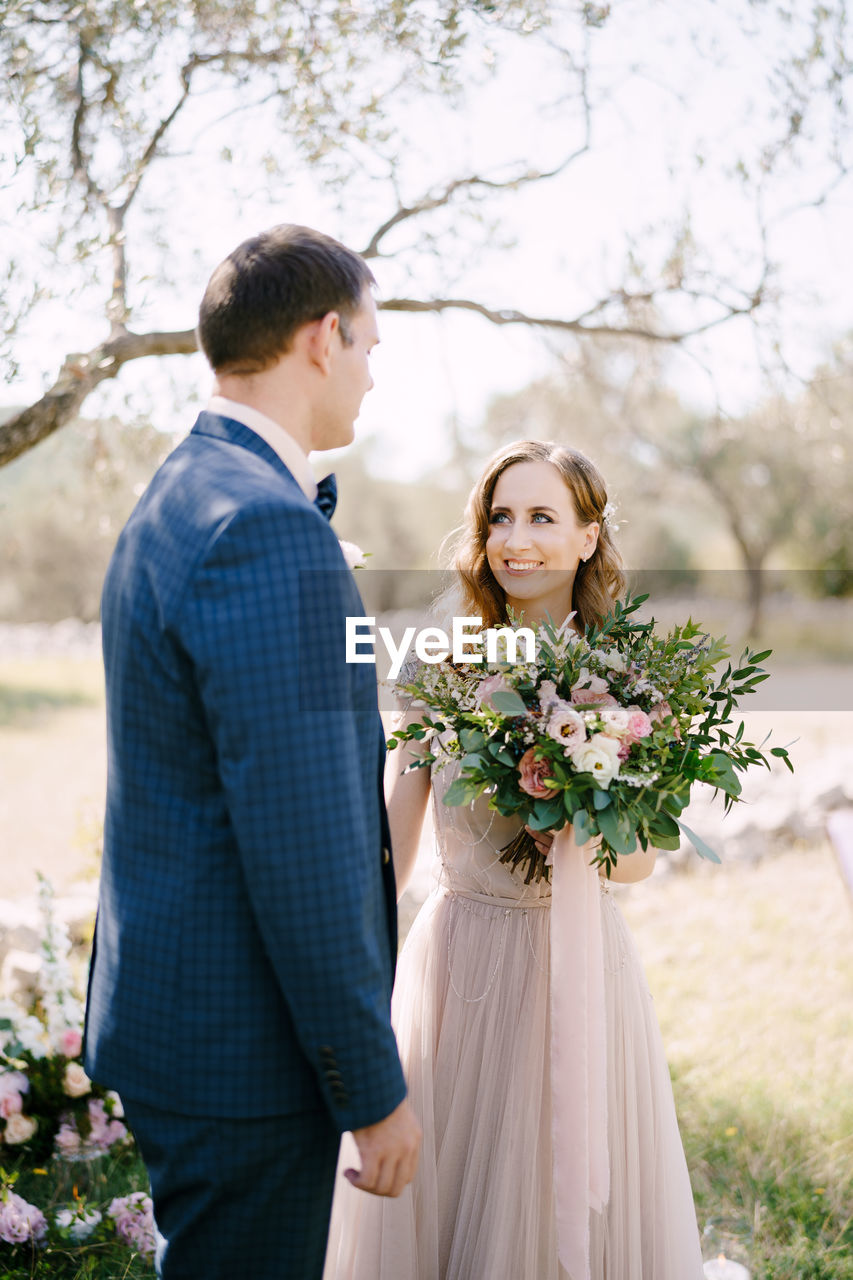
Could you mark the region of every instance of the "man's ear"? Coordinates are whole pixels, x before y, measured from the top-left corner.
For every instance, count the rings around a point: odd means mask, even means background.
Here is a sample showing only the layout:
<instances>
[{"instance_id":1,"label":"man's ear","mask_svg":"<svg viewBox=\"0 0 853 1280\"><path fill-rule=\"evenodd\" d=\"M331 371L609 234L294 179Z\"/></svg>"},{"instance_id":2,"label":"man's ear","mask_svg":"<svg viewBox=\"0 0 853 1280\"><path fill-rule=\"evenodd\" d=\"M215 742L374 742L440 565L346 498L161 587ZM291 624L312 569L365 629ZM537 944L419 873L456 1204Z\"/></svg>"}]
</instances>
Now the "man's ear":
<instances>
[{"instance_id":1,"label":"man's ear","mask_svg":"<svg viewBox=\"0 0 853 1280\"><path fill-rule=\"evenodd\" d=\"M320 319L311 323L304 328L306 354L311 362L326 376L330 372L335 340L340 328L340 317L337 311L330 311Z\"/></svg>"}]
</instances>

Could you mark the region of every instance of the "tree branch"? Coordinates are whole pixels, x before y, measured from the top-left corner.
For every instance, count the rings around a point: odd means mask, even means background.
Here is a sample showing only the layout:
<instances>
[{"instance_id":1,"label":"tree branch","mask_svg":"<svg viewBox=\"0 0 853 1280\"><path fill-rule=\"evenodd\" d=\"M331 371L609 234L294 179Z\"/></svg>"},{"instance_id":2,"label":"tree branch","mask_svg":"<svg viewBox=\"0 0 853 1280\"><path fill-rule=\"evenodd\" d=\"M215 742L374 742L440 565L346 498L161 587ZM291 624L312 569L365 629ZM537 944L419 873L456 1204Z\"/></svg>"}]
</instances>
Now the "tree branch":
<instances>
[{"instance_id":1,"label":"tree branch","mask_svg":"<svg viewBox=\"0 0 853 1280\"><path fill-rule=\"evenodd\" d=\"M491 190L514 190L529 183L541 181L557 176L589 149L589 133L587 127L587 135L582 145L551 170L532 170L528 168L512 177L502 180L485 178L475 175L453 180L438 192L426 195L410 205L401 205L373 234L365 249L359 255L366 259L373 259L381 256L381 242L394 227L412 218L447 205L459 191L476 189Z\"/></svg>"},{"instance_id":2,"label":"tree branch","mask_svg":"<svg viewBox=\"0 0 853 1280\"><path fill-rule=\"evenodd\" d=\"M621 292L572 319L549 317L535 317L514 309L496 310L470 299L434 299L424 300L400 298L383 299L378 304L381 309L390 311L439 314L449 310L464 310L478 314L496 325L522 324L534 328L544 328L588 336L592 335L640 338L655 342L676 345L705 332L737 316L751 315L761 304L763 297L760 289L741 306L719 303L725 308L721 316L681 331L657 331L651 328L628 324L589 323L587 318L602 311L608 303L620 301L627 304L634 302L653 302L656 295L652 292L634 296L627 292Z\"/></svg>"},{"instance_id":3,"label":"tree branch","mask_svg":"<svg viewBox=\"0 0 853 1280\"><path fill-rule=\"evenodd\" d=\"M82 31L79 38L79 55L77 63L76 85L77 101L72 122L71 141L71 157L74 177L82 184L87 194L103 204L106 200L105 194L93 179L83 150L82 134L88 108L84 90L84 65L89 60Z\"/></svg>"},{"instance_id":4,"label":"tree branch","mask_svg":"<svg viewBox=\"0 0 853 1280\"><path fill-rule=\"evenodd\" d=\"M40 400L12 417L0 426L0 467L28 450L75 417L86 398L102 382L116 376L123 365L131 360L158 355L189 354L197 350L196 331L190 330L137 334L126 331L117 334L86 354L75 353L67 357L56 381Z\"/></svg>"},{"instance_id":5,"label":"tree branch","mask_svg":"<svg viewBox=\"0 0 853 1280\"><path fill-rule=\"evenodd\" d=\"M146 148L127 180L128 190L126 197L119 211L123 217L127 212L136 194L146 169L157 154L160 142L190 96L192 75L203 59L195 55L181 68L181 79L183 90L171 111L161 119L150 139Z\"/></svg>"}]
</instances>

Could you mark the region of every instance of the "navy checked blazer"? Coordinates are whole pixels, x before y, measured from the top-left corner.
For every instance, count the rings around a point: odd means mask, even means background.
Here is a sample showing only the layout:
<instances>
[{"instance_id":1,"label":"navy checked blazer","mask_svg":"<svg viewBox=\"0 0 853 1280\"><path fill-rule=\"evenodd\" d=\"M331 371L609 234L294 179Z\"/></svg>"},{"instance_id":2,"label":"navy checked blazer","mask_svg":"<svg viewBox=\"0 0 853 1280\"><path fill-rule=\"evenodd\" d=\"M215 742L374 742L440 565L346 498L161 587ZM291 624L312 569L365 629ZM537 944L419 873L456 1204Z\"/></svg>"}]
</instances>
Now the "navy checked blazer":
<instances>
[{"instance_id":1,"label":"navy checked blazer","mask_svg":"<svg viewBox=\"0 0 853 1280\"><path fill-rule=\"evenodd\" d=\"M202 412L192 432L160 468L121 534L105 580L102 609L109 748L108 788L99 910L87 1005L86 1068L95 1079L140 1102L188 1115L261 1116L327 1108L340 1131L378 1122L402 1102L406 1089L389 1015L396 946L396 906L381 778L384 745L371 666L344 663L344 619L364 610L333 531L273 450L251 430L230 419Z\"/></svg>"}]
</instances>

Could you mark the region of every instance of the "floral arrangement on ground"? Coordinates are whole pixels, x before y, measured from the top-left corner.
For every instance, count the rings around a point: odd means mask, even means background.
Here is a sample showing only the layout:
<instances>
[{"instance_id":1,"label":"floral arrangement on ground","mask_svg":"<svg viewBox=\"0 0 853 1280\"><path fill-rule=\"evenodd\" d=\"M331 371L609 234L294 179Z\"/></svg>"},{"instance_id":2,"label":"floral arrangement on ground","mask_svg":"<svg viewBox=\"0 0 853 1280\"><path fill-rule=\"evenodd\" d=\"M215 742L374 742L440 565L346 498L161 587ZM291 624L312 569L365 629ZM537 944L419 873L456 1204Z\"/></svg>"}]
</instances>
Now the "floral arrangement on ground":
<instances>
[{"instance_id":1,"label":"floral arrangement on ground","mask_svg":"<svg viewBox=\"0 0 853 1280\"><path fill-rule=\"evenodd\" d=\"M146 1192L138 1189L94 1204L78 1192L79 1181L105 1187L113 1180L80 1175L108 1160L111 1170L123 1164L138 1178L139 1162L118 1095L95 1084L87 1076L82 1063L82 1004L74 992L68 958L71 946L66 929L56 919L52 885L39 876L39 900L42 918L41 961L38 998L28 1011L9 998L0 1001L0 1260L12 1261L36 1250L119 1241L144 1257L150 1257L155 1246L151 1201ZM39 1206L15 1190L22 1178L31 1186L41 1176L53 1202ZM71 1193L57 1201L53 1193L57 1187Z\"/></svg>"}]
</instances>

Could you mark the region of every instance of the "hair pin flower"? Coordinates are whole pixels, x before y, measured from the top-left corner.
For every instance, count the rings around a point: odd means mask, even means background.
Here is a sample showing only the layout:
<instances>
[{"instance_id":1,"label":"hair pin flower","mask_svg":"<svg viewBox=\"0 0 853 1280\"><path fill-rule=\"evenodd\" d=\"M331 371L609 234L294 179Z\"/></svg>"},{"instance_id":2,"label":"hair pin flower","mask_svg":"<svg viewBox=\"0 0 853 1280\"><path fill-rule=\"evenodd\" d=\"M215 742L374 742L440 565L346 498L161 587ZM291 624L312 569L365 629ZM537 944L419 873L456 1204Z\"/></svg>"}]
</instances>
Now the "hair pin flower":
<instances>
[{"instance_id":1,"label":"hair pin flower","mask_svg":"<svg viewBox=\"0 0 853 1280\"><path fill-rule=\"evenodd\" d=\"M609 529L614 532L618 531L619 525L613 521L617 511L616 505L608 500L604 507L602 515L602 522L608 525Z\"/></svg>"}]
</instances>

